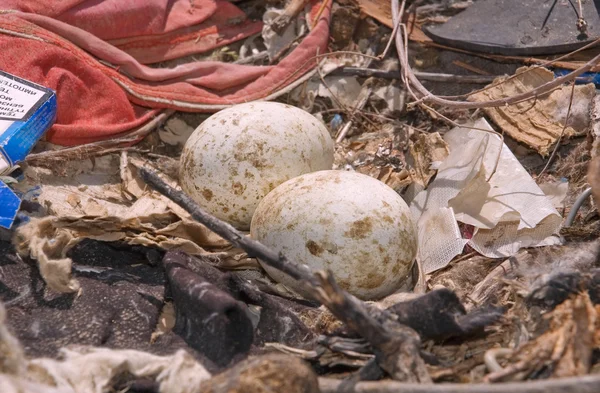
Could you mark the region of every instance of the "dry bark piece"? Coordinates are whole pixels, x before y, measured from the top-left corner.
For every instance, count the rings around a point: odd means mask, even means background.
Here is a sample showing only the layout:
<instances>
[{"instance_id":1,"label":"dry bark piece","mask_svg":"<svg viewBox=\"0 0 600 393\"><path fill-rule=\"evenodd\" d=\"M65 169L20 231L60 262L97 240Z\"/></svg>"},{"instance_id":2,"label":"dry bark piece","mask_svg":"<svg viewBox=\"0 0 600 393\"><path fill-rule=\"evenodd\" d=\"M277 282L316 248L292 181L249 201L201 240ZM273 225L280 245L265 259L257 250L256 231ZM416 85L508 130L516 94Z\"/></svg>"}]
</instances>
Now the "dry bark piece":
<instances>
[{"instance_id":1,"label":"dry bark piece","mask_svg":"<svg viewBox=\"0 0 600 393\"><path fill-rule=\"evenodd\" d=\"M297 393L319 393L318 381L316 375L309 365L296 357L280 354L269 354L258 357L250 358L237 364L232 368L204 382L200 386L199 393L265 393L274 392Z\"/></svg>"},{"instance_id":2,"label":"dry bark piece","mask_svg":"<svg viewBox=\"0 0 600 393\"><path fill-rule=\"evenodd\" d=\"M582 291L587 291L591 301L595 305L599 303L600 299L600 269L594 269L585 273L577 271L571 271L559 272L545 277L533 283L531 292L527 296L528 303L552 310L574 295Z\"/></svg>"},{"instance_id":3,"label":"dry bark piece","mask_svg":"<svg viewBox=\"0 0 600 393\"><path fill-rule=\"evenodd\" d=\"M184 338L187 343L218 365L224 367L236 358L245 356L249 351L253 341L254 330L247 306L243 303L235 299L228 293L221 290L208 279L190 270L174 252L165 256L164 263L173 296L176 314L175 332Z\"/></svg>"},{"instance_id":4,"label":"dry bark piece","mask_svg":"<svg viewBox=\"0 0 600 393\"><path fill-rule=\"evenodd\" d=\"M424 341L430 339L438 341L453 337L463 337L480 332L487 326L497 322L502 316L505 310L501 307L491 306L485 306L474 309L468 313L455 292L445 288L435 290L423 295L411 296L386 308L387 311L393 313L397 318L398 322L415 330ZM320 338L320 343L326 343L329 348L334 350L338 349L330 343L338 337L334 337L325 342ZM336 332L347 335L344 329L338 329Z\"/></svg>"},{"instance_id":5,"label":"dry bark piece","mask_svg":"<svg viewBox=\"0 0 600 393\"><path fill-rule=\"evenodd\" d=\"M257 319L254 323L254 345L261 346L270 342L276 342L292 346L304 346L312 344L316 334L304 324L301 317L304 313L309 312L315 308L276 296L264 293L257 289L248 279L234 274L224 273L212 266L201 257L197 258L180 251L168 251L164 257L165 265L180 265L192 271L198 276L196 280L200 283L204 281L211 283L220 291L226 293L236 300L246 304L256 306L257 312ZM179 285L172 281L171 285Z\"/></svg>"},{"instance_id":6,"label":"dry bark piece","mask_svg":"<svg viewBox=\"0 0 600 393\"><path fill-rule=\"evenodd\" d=\"M588 295L584 292L562 303L546 316L550 321L549 329L543 334L519 347L511 357L508 366L501 370L490 374L485 378L489 382L526 379L541 375L558 378L587 375L591 369L593 349L599 346L598 337L596 333L598 326L598 312L590 300Z\"/></svg>"},{"instance_id":7,"label":"dry bark piece","mask_svg":"<svg viewBox=\"0 0 600 393\"><path fill-rule=\"evenodd\" d=\"M231 279L235 282L236 290L236 296L244 302L260 307L260 315L255 334L255 345L260 346L272 342L277 342L287 345L304 347L312 344L316 337L314 332L308 328L301 318L302 313L312 309L289 300L263 293L238 276Z\"/></svg>"},{"instance_id":8,"label":"dry bark piece","mask_svg":"<svg viewBox=\"0 0 600 393\"><path fill-rule=\"evenodd\" d=\"M600 269L595 270L588 283L587 288L589 297L592 302L596 305L600 304Z\"/></svg>"},{"instance_id":9,"label":"dry bark piece","mask_svg":"<svg viewBox=\"0 0 600 393\"><path fill-rule=\"evenodd\" d=\"M447 288L432 291L415 299L399 303L387 309L397 315L399 322L414 329L419 333L422 339L442 340L450 337L465 336L472 334L499 320L503 313L503 308L490 306L477 309L468 314L455 293Z\"/></svg>"},{"instance_id":10,"label":"dry bark piece","mask_svg":"<svg viewBox=\"0 0 600 393\"><path fill-rule=\"evenodd\" d=\"M540 286L533 289L527 298L528 304L541 306L548 309L553 309L573 295L579 292L582 281L582 277L581 272L573 271L550 277L547 281L543 282Z\"/></svg>"},{"instance_id":11,"label":"dry bark piece","mask_svg":"<svg viewBox=\"0 0 600 393\"><path fill-rule=\"evenodd\" d=\"M376 359L371 359L357 372L345 379L337 389L339 393L351 392L353 388L358 382L363 381L373 381L378 380L384 377L384 373L379 366L375 360Z\"/></svg>"},{"instance_id":12,"label":"dry bark piece","mask_svg":"<svg viewBox=\"0 0 600 393\"><path fill-rule=\"evenodd\" d=\"M320 284L318 289L319 297L332 313L352 330L364 337L372 346L379 366L397 380L427 383L431 381L419 352L420 348L420 339L417 333L409 327L400 324L390 317L386 311L373 307L366 309L356 305L359 300L344 292L338 287L330 273L317 272Z\"/></svg>"}]
</instances>

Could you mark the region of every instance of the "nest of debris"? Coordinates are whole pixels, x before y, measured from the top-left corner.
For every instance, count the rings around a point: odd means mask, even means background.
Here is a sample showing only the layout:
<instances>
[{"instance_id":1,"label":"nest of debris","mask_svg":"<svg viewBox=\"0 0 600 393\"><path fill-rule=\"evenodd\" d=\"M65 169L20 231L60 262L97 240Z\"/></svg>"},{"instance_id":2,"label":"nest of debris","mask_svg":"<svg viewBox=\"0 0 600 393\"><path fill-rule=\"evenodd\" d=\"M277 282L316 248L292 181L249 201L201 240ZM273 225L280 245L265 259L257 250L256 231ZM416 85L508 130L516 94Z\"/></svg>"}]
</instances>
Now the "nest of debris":
<instances>
[{"instance_id":1,"label":"nest of debris","mask_svg":"<svg viewBox=\"0 0 600 393\"><path fill-rule=\"evenodd\" d=\"M323 3L321 12L331 12L329 54L320 58L312 76L273 100L305 109L326 125L335 144L334 169L357 172L380 180L402 196L411 207L418 228L419 254L404 287L384 298L366 301L353 296L336 281L336 271L311 271L204 211L178 187L179 158L186 140L209 115L166 110L133 136L64 149L40 142L22 165L22 176L14 187L24 198L14 230L4 232L0 248L0 384L15 392L267 392L498 392L593 392L600 386L600 243L597 238L600 223L594 202L600 199L600 162L597 158L598 101L593 83L575 83L575 74L557 75L547 68L555 62L563 68L590 71L598 62L593 48L578 52L576 61L561 55L536 58L487 54L436 42L423 32L425 25L440 25L470 6L472 2L403 2L372 0L342 0ZM206 54L202 60L264 65L276 64L299 45L310 29L305 1L242 1L236 3L250 18L266 20L263 33ZM296 279L303 295L273 280L262 267L266 265ZM163 67L199 60L191 57L152 65ZM131 147L132 137L142 141Z\"/></svg>"}]
</instances>

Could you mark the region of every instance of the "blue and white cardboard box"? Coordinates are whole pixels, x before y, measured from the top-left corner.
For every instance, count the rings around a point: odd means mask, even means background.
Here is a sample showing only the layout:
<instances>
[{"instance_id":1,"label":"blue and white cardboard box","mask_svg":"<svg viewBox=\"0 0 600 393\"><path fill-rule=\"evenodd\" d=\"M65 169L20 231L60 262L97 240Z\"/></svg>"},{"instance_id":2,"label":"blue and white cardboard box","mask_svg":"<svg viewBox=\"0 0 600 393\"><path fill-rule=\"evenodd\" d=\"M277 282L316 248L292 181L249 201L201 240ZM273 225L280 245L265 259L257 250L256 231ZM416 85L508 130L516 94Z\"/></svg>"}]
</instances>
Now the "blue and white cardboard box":
<instances>
[{"instance_id":1,"label":"blue and white cardboard box","mask_svg":"<svg viewBox=\"0 0 600 393\"><path fill-rule=\"evenodd\" d=\"M0 70L0 175L7 175L28 155L37 142L52 125L56 118L57 105L55 91L4 72ZM10 228L14 221L21 202L18 196L4 182L0 182L0 227Z\"/></svg>"}]
</instances>

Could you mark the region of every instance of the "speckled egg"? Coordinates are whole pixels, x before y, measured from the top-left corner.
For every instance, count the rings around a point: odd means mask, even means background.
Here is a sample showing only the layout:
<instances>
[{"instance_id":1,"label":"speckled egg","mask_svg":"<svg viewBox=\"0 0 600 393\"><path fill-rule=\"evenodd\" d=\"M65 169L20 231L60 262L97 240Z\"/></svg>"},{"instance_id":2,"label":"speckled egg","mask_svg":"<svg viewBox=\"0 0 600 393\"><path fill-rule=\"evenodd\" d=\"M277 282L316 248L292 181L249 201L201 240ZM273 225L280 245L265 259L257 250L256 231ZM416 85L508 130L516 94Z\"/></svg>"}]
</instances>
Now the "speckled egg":
<instances>
[{"instance_id":1,"label":"speckled egg","mask_svg":"<svg viewBox=\"0 0 600 393\"><path fill-rule=\"evenodd\" d=\"M180 162L180 182L182 189L210 213L241 230L248 230L254 212L259 202L273 189L287 180L303 174L331 168L333 163L333 142L327 129L319 120L307 112L293 106L271 102L254 102L234 106L216 113L203 122L193 133L184 146Z\"/></svg>"},{"instance_id":2,"label":"speckled egg","mask_svg":"<svg viewBox=\"0 0 600 393\"><path fill-rule=\"evenodd\" d=\"M331 269L338 285L363 300L373 300L381 298L397 291L409 277L412 265L417 253L417 231L407 204L395 191L383 183L369 176L353 172L327 170L303 175L287 181L270 192L258 205L251 223L251 237L282 253L290 260L306 265L315 270ZM275 280L302 294L303 292L290 277L261 263L266 272Z\"/></svg>"}]
</instances>

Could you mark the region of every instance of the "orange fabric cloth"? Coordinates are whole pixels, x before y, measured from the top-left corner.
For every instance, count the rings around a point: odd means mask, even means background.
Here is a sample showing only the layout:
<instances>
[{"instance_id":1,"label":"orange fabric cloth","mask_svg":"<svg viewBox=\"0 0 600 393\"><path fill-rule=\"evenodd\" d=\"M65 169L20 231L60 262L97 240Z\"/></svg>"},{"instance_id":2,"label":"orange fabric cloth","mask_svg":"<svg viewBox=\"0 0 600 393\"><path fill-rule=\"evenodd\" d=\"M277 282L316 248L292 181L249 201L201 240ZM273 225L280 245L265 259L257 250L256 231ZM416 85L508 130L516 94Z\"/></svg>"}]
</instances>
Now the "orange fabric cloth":
<instances>
[{"instance_id":1,"label":"orange fabric cloth","mask_svg":"<svg viewBox=\"0 0 600 393\"><path fill-rule=\"evenodd\" d=\"M262 27L261 23L239 20L245 17L240 9L228 2L217 0L139 0L133 1L103 0L0 0L0 9L12 9L17 11L0 14L0 69L57 91L58 107L57 121L45 138L53 143L69 146L114 138L142 125L162 109L169 108L187 111L210 112L221 106L265 98L290 84L316 66L315 55L326 51L329 35L329 13L331 0L324 0L327 4L314 28L298 47L276 66L249 66L209 61L183 64L173 68L152 68L143 64L187 55L197 50L192 40L205 41L199 46L213 48L258 32ZM323 2L313 0L311 17L316 18ZM224 41L214 40L214 34L223 35Z\"/></svg>"}]
</instances>

